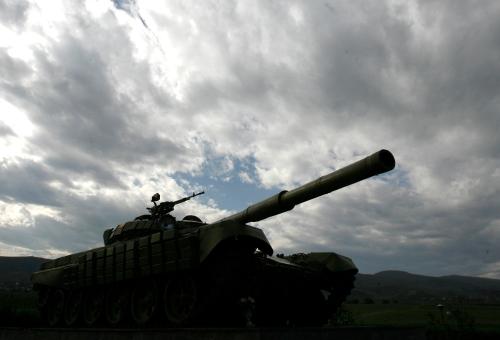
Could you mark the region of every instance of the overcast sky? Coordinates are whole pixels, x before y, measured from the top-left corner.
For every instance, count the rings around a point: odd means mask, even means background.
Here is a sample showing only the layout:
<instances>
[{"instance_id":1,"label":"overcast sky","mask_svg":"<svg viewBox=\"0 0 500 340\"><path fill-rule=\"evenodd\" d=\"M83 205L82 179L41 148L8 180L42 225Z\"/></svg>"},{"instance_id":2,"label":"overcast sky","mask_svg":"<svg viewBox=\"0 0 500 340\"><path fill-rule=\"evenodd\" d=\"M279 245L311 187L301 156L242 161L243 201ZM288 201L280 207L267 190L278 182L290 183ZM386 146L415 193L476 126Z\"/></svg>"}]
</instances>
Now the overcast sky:
<instances>
[{"instance_id":1,"label":"overcast sky","mask_svg":"<svg viewBox=\"0 0 500 340\"><path fill-rule=\"evenodd\" d=\"M178 217L194 213L209 223L283 189L290 189L383 148L393 151L397 161L396 170L303 204L288 213L259 222L277 252L334 251L351 257L365 274L390 269L433 275L459 274L500 278L500 1L268 1L42 1L0 0L0 255L31 255L53 257L102 245L102 230L143 214L152 194L159 192L163 199L175 200L198 189L207 192L173 212Z\"/></svg>"}]
</instances>

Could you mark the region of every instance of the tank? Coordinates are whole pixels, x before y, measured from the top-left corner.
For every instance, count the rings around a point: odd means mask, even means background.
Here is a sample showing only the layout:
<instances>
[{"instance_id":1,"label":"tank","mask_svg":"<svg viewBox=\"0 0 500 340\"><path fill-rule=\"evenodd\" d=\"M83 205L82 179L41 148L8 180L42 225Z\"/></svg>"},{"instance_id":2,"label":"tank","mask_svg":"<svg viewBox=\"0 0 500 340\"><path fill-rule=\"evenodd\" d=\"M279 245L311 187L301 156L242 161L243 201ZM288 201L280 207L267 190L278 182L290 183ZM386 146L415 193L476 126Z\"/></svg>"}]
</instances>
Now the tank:
<instances>
[{"instance_id":1,"label":"tank","mask_svg":"<svg viewBox=\"0 0 500 340\"><path fill-rule=\"evenodd\" d=\"M169 327L198 326L320 326L332 319L351 290L358 269L350 258L333 252L284 254L275 255L272 247L262 230L249 224L289 211L296 205L395 168L394 156L388 150L381 150L367 157L290 191L282 191L239 212L211 223L206 223L192 214L178 220L170 214L177 205L203 193L196 193L176 201L159 202L159 193L152 197L152 205L146 214L107 230L103 234L104 246L86 251L65 256L45 262L32 276L33 287L38 293L38 302L41 315L49 326L103 326L116 327L133 323L140 326L150 324Z\"/></svg>"}]
</instances>

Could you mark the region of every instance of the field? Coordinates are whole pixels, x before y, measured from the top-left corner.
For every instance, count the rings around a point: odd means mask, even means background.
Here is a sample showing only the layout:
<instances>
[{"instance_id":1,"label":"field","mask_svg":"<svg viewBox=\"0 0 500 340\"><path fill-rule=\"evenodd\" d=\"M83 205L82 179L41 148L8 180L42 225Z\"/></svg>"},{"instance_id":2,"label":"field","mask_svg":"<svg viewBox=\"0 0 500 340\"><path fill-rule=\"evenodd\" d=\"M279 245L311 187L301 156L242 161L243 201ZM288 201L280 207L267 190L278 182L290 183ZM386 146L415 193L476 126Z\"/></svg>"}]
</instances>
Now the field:
<instances>
[{"instance_id":1,"label":"field","mask_svg":"<svg viewBox=\"0 0 500 340\"><path fill-rule=\"evenodd\" d=\"M342 323L347 326L420 327L432 330L475 330L500 332L500 305L462 305L452 304L446 305L441 309L433 305L403 304L347 304L343 306ZM39 314L36 309L36 295L32 292L0 292L0 326L40 326Z\"/></svg>"},{"instance_id":2,"label":"field","mask_svg":"<svg viewBox=\"0 0 500 340\"><path fill-rule=\"evenodd\" d=\"M40 326L39 314L36 305L37 298L35 292L0 292L0 326Z\"/></svg>"},{"instance_id":3,"label":"field","mask_svg":"<svg viewBox=\"0 0 500 340\"><path fill-rule=\"evenodd\" d=\"M459 305L453 304L443 306L441 309L434 305L386 304L346 304L344 308L353 325L364 326L409 326L422 327L430 329L446 329L465 330L469 329L484 330L496 330L500 331L500 305Z\"/></svg>"}]
</instances>

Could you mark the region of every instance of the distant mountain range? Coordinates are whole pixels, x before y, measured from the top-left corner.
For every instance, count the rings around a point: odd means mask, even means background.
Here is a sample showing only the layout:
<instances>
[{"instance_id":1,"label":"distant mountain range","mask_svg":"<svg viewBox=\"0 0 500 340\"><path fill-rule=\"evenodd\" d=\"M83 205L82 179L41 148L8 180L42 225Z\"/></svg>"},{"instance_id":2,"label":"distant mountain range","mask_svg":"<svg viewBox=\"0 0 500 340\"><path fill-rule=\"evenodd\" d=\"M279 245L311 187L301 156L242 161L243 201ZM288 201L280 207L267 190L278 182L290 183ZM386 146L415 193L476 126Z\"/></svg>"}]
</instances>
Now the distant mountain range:
<instances>
[{"instance_id":1,"label":"distant mountain range","mask_svg":"<svg viewBox=\"0 0 500 340\"><path fill-rule=\"evenodd\" d=\"M456 275L435 277L413 274L401 271L384 271L374 274L360 274L356 275L355 288L347 301L362 303L372 302L381 303L437 303L442 301L457 300L482 303L500 303L500 280L475 277L460 276ZM24 287L29 287L31 273L37 270L42 262L48 259L33 257L0 257L0 288L6 289L19 286Z\"/></svg>"},{"instance_id":2,"label":"distant mountain range","mask_svg":"<svg viewBox=\"0 0 500 340\"><path fill-rule=\"evenodd\" d=\"M393 302L420 303L439 302L448 300L469 302L486 303L500 303L500 280L476 277L472 277L455 275L436 277L412 274L404 271L383 271L372 275L368 274L358 274L355 283L355 287L349 299L352 303L356 301L363 302L369 301L370 299L376 302Z\"/></svg>"},{"instance_id":3,"label":"distant mountain range","mask_svg":"<svg viewBox=\"0 0 500 340\"><path fill-rule=\"evenodd\" d=\"M6 257L0 256L0 287L5 289L15 287L30 287L30 279L31 273L37 270L43 262L47 261L47 259L35 257Z\"/></svg>"}]
</instances>

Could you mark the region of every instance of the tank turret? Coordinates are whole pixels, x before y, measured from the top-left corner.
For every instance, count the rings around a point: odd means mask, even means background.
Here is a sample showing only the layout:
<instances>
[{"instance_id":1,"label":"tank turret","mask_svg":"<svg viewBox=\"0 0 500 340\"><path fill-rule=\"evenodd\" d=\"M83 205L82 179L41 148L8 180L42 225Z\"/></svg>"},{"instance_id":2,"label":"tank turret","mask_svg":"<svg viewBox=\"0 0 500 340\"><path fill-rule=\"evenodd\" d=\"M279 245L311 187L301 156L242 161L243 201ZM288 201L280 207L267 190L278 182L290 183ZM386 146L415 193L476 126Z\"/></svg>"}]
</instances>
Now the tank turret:
<instances>
[{"instance_id":1,"label":"tank turret","mask_svg":"<svg viewBox=\"0 0 500 340\"><path fill-rule=\"evenodd\" d=\"M185 216L182 221L178 221L170 214L176 205L183 203L197 196L204 194L204 191L187 196L175 201L166 201L156 204L160 199L159 193L153 194L151 201L154 205L146 209L151 213L136 217L133 221L128 222L121 224L114 228L107 229L103 233L104 244L109 245L119 241L124 241L159 232L166 229L178 227L177 228L193 226L197 227L204 223L196 216L192 215Z\"/></svg>"}]
</instances>

